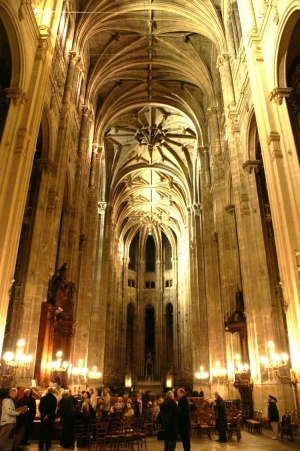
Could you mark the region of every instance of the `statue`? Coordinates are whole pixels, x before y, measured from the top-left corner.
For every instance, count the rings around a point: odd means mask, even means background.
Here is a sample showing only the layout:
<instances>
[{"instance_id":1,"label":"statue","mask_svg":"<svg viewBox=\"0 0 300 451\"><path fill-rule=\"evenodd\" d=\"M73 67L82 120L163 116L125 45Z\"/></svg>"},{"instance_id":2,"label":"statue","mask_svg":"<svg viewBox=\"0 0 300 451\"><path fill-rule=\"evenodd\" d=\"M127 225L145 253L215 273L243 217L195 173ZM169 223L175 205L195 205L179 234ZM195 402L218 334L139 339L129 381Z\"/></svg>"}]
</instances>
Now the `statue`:
<instances>
[{"instance_id":1,"label":"statue","mask_svg":"<svg viewBox=\"0 0 300 451\"><path fill-rule=\"evenodd\" d=\"M62 266L52 278L49 282L48 290L47 295L47 302L51 304L55 307L57 307L57 313L56 318L67 321L73 321L74 295L75 290L75 285L72 281L67 282L66 274L68 269L66 262Z\"/></svg>"}]
</instances>

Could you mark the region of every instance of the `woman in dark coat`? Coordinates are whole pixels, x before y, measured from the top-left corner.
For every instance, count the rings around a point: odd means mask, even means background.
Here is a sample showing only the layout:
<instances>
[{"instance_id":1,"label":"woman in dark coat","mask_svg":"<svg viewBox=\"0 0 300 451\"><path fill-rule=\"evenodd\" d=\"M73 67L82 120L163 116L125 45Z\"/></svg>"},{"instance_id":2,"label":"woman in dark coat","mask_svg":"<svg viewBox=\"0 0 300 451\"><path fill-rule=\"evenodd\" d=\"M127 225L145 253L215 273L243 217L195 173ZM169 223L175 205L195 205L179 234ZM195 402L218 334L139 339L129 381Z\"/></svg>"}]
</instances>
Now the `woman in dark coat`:
<instances>
[{"instance_id":1,"label":"woman in dark coat","mask_svg":"<svg viewBox=\"0 0 300 451\"><path fill-rule=\"evenodd\" d=\"M164 451L174 451L176 447L176 442L178 438L178 419L180 415L180 410L178 406L174 400L174 393L170 390L166 395L166 399L161 405L162 419L163 423L164 439Z\"/></svg>"},{"instance_id":2,"label":"woman in dark coat","mask_svg":"<svg viewBox=\"0 0 300 451\"><path fill-rule=\"evenodd\" d=\"M33 396L33 392L31 388L30 390L29 399L29 410L27 419L27 423L26 425L24 435L21 444L25 446L29 446L30 444L28 441L29 436L33 429L34 420L36 415L36 401Z\"/></svg>"},{"instance_id":3,"label":"woman in dark coat","mask_svg":"<svg viewBox=\"0 0 300 451\"><path fill-rule=\"evenodd\" d=\"M218 442L223 443L227 442L227 439L226 432L228 429L227 418L225 404L224 400L221 397L218 392L213 393L215 397L214 410L215 408L216 422L216 429L217 429L219 433L219 437Z\"/></svg>"},{"instance_id":4,"label":"woman in dark coat","mask_svg":"<svg viewBox=\"0 0 300 451\"><path fill-rule=\"evenodd\" d=\"M279 415L276 403L277 403L277 399L271 395L269 395L268 403L268 416L274 435L270 438L274 439L278 439L278 429Z\"/></svg>"},{"instance_id":5,"label":"woman in dark coat","mask_svg":"<svg viewBox=\"0 0 300 451\"><path fill-rule=\"evenodd\" d=\"M86 417L85 414L80 411L80 407L78 404L74 409L72 413L68 416L66 424L63 430L61 441L61 446L64 448L69 449L73 449L74 447L74 435L75 425L76 421L83 423L85 425L86 421Z\"/></svg>"}]
</instances>

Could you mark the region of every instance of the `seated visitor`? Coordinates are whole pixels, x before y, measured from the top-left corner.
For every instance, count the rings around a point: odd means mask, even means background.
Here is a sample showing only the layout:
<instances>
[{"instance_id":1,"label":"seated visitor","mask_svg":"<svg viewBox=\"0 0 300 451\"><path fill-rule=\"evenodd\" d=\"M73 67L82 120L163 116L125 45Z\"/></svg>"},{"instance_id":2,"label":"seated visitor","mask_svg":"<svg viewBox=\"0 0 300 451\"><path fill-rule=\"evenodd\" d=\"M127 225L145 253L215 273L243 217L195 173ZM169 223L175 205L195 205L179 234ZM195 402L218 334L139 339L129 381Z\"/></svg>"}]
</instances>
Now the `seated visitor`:
<instances>
[{"instance_id":1,"label":"seated visitor","mask_svg":"<svg viewBox=\"0 0 300 451\"><path fill-rule=\"evenodd\" d=\"M134 416L134 411L130 402L127 402L126 405L124 413L124 417L130 416Z\"/></svg>"},{"instance_id":2,"label":"seated visitor","mask_svg":"<svg viewBox=\"0 0 300 451\"><path fill-rule=\"evenodd\" d=\"M123 401L122 397L118 397L117 401L114 405L115 408L118 412L123 413L123 412L125 408L125 403Z\"/></svg>"}]
</instances>

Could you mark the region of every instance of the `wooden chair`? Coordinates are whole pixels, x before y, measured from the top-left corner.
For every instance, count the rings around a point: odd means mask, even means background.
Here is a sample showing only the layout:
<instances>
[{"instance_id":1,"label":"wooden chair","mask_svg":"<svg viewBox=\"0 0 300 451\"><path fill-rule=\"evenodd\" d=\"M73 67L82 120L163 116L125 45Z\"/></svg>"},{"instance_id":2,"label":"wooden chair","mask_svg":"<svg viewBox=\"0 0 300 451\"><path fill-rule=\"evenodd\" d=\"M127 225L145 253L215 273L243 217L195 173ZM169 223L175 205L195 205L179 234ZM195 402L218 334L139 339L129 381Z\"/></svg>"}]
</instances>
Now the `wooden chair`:
<instances>
[{"instance_id":1,"label":"wooden chair","mask_svg":"<svg viewBox=\"0 0 300 451\"><path fill-rule=\"evenodd\" d=\"M203 414L199 416L199 432L201 439L203 435L203 432L206 432L209 438L212 440L213 431L212 416L209 414Z\"/></svg>"},{"instance_id":2,"label":"wooden chair","mask_svg":"<svg viewBox=\"0 0 300 451\"><path fill-rule=\"evenodd\" d=\"M282 419L282 420L279 424L280 429L281 439L283 442L283 437L284 435L288 435L291 437L291 441L294 441L293 434L293 428L291 422L291 415L289 412L288 414L283 416Z\"/></svg>"},{"instance_id":3,"label":"wooden chair","mask_svg":"<svg viewBox=\"0 0 300 451\"><path fill-rule=\"evenodd\" d=\"M256 432L262 434L262 411L260 411L256 410L255 412L254 410L254 417L255 418L246 420L246 428L248 432L252 433Z\"/></svg>"},{"instance_id":4,"label":"wooden chair","mask_svg":"<svg viewBox=\"0 0 300 451\"><path fill-rule=\"evenodd\" d=\"M291 424L293 432L293 435L295 435L299 436L299 422L298 411L293 411L291 415Z\"/></svg>"},{"instance_id":5,"label":"wooden chair","mask_svg":"<svg viewBox=\"0 0 300 451\"><path fill-rule=\"evenodd\" d=\"M230 440L235 432L238 442L240 441L241 437L241 429L242 415L240 414L238 414L236 418L231 420L231 423L228 424L228 440Z\"/></svg>"},{"instance_id":6,"label":"wooden chair","mask_svg":"<svg viewBox=\"0 0 300 451\"><path fill-rule=\"evenodd\" d=\"M104 451L105 449L106 436L108 427L108 423L105 425L98 423L97 422L94 436L90 439L89 446L89 451L91 450L92 445L96 445L96 451L97 451L99 445L99 451Z\"/></svg>"},{"instance_id":7,"label":"wooden chair","mask_svg":"<svg viewBox=\"0 0 300 451\"><path fill-rule=\"evenodd\" d=\"M78 441L77 442L78 446L82 446L83 437L85 425L86 424L81 421L77 421L75 422L74 433L74 442Z\"/></svg>"},{"instance_id":8,"label":"wooden chair","mask_svg":"<svg viewBox=\"0 0 300 451\"><path fill-rule=\"evenodd\" d=\"M115 449L113 450L117 450L119 445L119 436L121 424L120 420L116 421L111 421L109 424L106 434L106 443L109 444L110 450Z\"/></svg>"},{"instance_id":9,"label":"wooden chair","mask_svg":"<svg viewBox=\"0 0 300 451\"><path fill-rule=\"evenodd\" d=\"M196 413L192 413L190 414L191 424L191 434L194 434L199 435L199 421L198 414Z\"/></svg>"},{"instance_id":10,"label":"wooden chair","mask_svg":"<svg viewBox=\"0 0 300 451\"><path fill-rule=\"evenodd\" d=\"M119 431L118 450L123 448L124 450L127 449L133 449L133 428L132 424L133 420L133 417L123 417L120 427Z\"/></svg>"},{"instance_id":11,"label":"wooden chair","mask_svg":"<svg viewBox=\"0 0 300 451\"><path fill-rule=\"evenodd\" d=\"M146 441L147 434L146 432L144 423L142 419L136 418L133 424L133 443L137 442L138 448L139 451L141 445L141 449L143 449L143 443L145 446L145 450L147 450L147 439Z\"/></svg>"}]
</instances>

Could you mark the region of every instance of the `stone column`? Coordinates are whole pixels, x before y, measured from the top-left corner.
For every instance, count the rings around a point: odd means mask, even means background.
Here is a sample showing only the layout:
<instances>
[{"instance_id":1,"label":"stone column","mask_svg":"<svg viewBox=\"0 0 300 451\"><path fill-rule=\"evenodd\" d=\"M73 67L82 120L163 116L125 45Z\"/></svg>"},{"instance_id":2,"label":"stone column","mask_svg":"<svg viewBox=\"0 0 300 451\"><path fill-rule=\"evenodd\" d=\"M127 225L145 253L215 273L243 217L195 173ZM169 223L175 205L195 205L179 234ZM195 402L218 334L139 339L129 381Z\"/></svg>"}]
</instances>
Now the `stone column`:
<instances>
[{"instance_id":1,"label":"stone column","mask_svg":"<svg viewBox=\"0 0 300 451\"><path fill-rule=\"evenodd\" d=\"M27 75L23 80L24 85L18 88L10 87L7 91L8 98L12 99L6 120L12 125L5 129L4 143L1 142L0 155L6 154L2 160L2 167L5 171L4 178L0 177L2 183L0 193L0 207L1 225L0 246L1 250L0 257L1 298L0 315L0 354L2 348L8 304L8 295L15 266L26 199L41 116L42 112L52 59L53 51L50 35L56 35L56 29L51 30L42 25L37 31L28 23L27 29L35 31L26 37L27 43L33 50L32 59L27 60L28 67L24 71ZM32 10L23 18L26 22L32 20Z\"/></svg>"}]
</instances>

